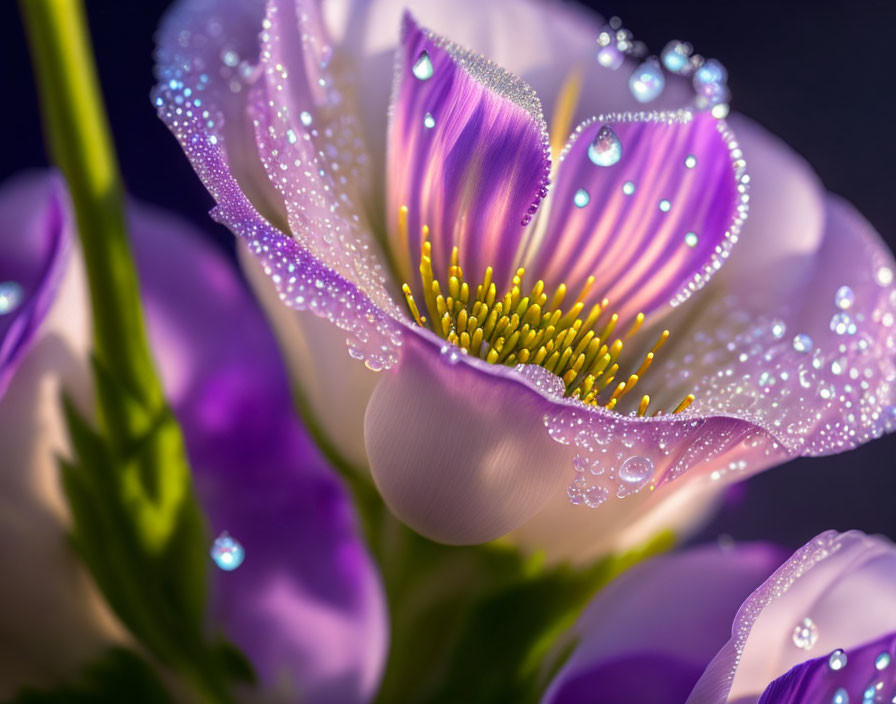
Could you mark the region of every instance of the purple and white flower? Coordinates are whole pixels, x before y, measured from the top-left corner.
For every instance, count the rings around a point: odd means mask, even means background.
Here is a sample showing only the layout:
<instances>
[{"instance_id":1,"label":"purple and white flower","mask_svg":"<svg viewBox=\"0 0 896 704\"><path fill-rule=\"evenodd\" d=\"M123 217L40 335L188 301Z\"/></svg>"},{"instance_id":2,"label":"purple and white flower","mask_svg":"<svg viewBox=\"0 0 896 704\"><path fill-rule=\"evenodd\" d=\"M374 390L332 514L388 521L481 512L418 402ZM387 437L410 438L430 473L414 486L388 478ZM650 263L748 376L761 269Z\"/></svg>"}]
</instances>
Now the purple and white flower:
<instances>
[{"instance_id":1,"label":"purple and white flower","mask_svg":"<svg viewBox=\"0 0 896 704\"><path fill-rule=\"evenodd\" d=\"M704 99L696 99L691 76L671 73L647 92L629 84L638 63L629 55L609 68L594 58L607 25L573 6L532 0L437 3L286 0L181 0L165 19L158 38L156 106L217 203L212 215L245 241L272 283L257 282L318 428L349 462L369 469L388 506L414 529L441 542L475 543L506 535L527 549L546 549L552 557L581 559L630 545L661 526L686 529L725 485L796 456L843 452L896 426L894 261L874 231L847 203L827 194L805 162L747 118L726 115L724 71L694 73ZM702 73L717 75L709 100Z\"/></svg>"},{"instance_id":2,"label":"purple and white flower","mask_svg":"<svg viewBox=\"0 0 896 704\"><path fill-rule=\"evenodd\" d=\"M579 640L574 652L545 693L542 704L598 704L621 701L714 704L757 702L767 704L890 702L896 693L896 546L884 538L870 537L856 531L840 534L831 530L816 537L782 563L781 549L763 543L732 547L707 546L656 559L630 570L597 596L569 634Z\"/></svg>"}]
</instances>

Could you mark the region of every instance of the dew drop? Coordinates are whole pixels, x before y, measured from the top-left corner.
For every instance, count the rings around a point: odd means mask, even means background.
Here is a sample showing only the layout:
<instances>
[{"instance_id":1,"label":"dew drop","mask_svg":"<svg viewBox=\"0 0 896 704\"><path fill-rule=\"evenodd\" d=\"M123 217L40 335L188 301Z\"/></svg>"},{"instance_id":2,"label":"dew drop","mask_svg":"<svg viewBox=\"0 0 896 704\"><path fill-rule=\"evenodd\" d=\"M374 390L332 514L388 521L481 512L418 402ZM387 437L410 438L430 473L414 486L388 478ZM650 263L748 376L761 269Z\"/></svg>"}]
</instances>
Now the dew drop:
<instances>
[{"instance_id":1,"label":"dew drop","mask_svg":"<svg viewBox=\"0 0 896 704\"><path fill-rule=\"evenodd\" d=\"M847 692L845 688L841 687L835 691L830 704L849 704L849 697Z\"/></svg>"},{"instance_id":2,"label":"dew drop","mask_svg":"<svg viewBox=\"0 0 896 704\"><path fill-rule=\"evenodd\" d=\"M671 205L670 201L666 199L661 199L658 204L658 208L663 212L669 212Z\"/></svg>"},{"instance_id":3,"label":"dew drop","mask_svg":"<svg viewBox=\"0 0 896 704\"><path fill-rule=\"evenodd\" d=\"M875 279L880 286L887 286L893 282L894 278L894 272L890 267L882 266L875 271Z\"/></svg>"},{"instance_id":4,"label":"dew drop","mask_svg":"<svg viewBox=\"0 0 896 704\"><path fill-rule=\"evenodd\" d=\"M17 282L11 281L0 282L0 315L4 315L15 311L21 304L24 297L24 293L22 288Z\"/></svg>"},{"instance_id":5,"label":"dew drop","mask_svg":"<svg viewBox=\"0 0 896 704\"><path fill-rule=\"evenodd\" d=\"M838 335L854 335L857 331L857 326L850 316L844 312L839 312L834 315L830 322L830 330Z\"/></svg>"},{"instance_id":6,"label":"dew drop","mask_svg":"<svg viewBox=\"0 0 896 704\"><path fill-rule=\"evenodd\" d=\"M225 531L215 539L210 552L211 557L219 568L225 571L231 571L237 569L242 563L245 556L245 552L243 546Z\"/></svg>"},{"instance_id":7,"label":"dew drop","mask_svg":"<svg viewBox=\"0 0 896 704\"><path fill-rule=\"evenodd\" d=\"M684 42L673 40L666 45L661 54L661 60L666 69L673 73L682 73L687 69L690 63L690 49Z\"/></svg>"},{"instance_id":8,"label":"dew drop","mask_svg":"<svg viewBox=\"0 0 896 704\"><path fill-rule=\"evenodd\" d=\"M891 657L888 652L884 651L879 654L875 659L874 664L876 670L881 671L885 669L890 665L891 661Z\"/></svg>"},{"instance_id":9,"label":"dew drop","mask_svg":"<svg viewBox=\"0 0 896 704\"><path fill-rule=\"evenodd\" d=\"M579 208L582 208L589 204L590 196L586 189L580 187L575 193L573 199L575 206Z\"/></svg>"},{"instance_id":10,"label":"dew drop","mask_svg":"<svg viewBox=\"0 0 896 704\"><path fill-rule=\"evenodd\" d=\"M583 492L584 503L591 508L596 508L608 500L609 492L605 487L599 486L592 486Z\"/></svg>"},{"instance_id":11,"label":"dew drop","mask_svg":"<svg viewBox=\"0 0 896 704\"><path fill-rule=\"evenodd\" d=\"M413 75L420 80L423 81L427 80L432 77L434 70L433 65L428 52L424 50L420 54L416 60L412 68Z\"/></svg>"},{"instance_id":12,"label":"dew drop","mask_svg":"<svg viewBox=\"0 0 896 704\"><path fill-rule=\"evenodd\" d=\"M792 634L792 639L795 646L804 650L809 650L813 648L817 641L819 635L817 626L811 618L805 616L795 627Z\"/></svg>"},{"instance_id":13,"label":"dew drop","mask_svg":"<svg viewBox=\"0 0 896 704\"><path fill-rule=\"evenodd\" d=\"M625 460L620 467L618 471L619 478L626 482L631 484L642 483L652 476L654 469L654 463L649 458L642 456L632 456Z\"/></svg>"},{"instance_id":14,"label":"dew drop","mask_svg":"<svg viewBox=\"0 0 896 704\"><path fill-rule=\"evenodd\" d=\"M684 163L687 168L692 169L697 165L697 159L695 155L692 154L687 156Z\"/></svg>"},{"instance_id":15,"label":"dew drop","mask_svg":"<svg viewBox=\"0 0 896 704\"><path fill-rule=\"evenodd\" d=\"M724 84L727 80L727 72L723 65L718 61L714 59L709 59L695 71L693 81L695 87L699 90L701 86Z\"/></svg>"},{"instance_id":16,"label":"dew drop","mask_svg":"<svg viewBox=\"0 0 896 704\"><path fill-rule=\"evenodd\" d=\"M427 112L424 117L424 126L428 129L432 129L435 125L435 120L431 113Z\"/></svg>"},{"instance_id":17,"label":"dew drop","mask_svg":"<svg viewBox=\"0 0 896 704\"><path fill-rule=\"evenodd\" d=\"M302 111L300 114L300 119L303 125L307 127L311 125L313 120L312 115L307 111Z\"/></svg>"},{"instance_id":18,"label":"dew drop","mask_svg":"<svg viewBox=\"0 0 896 704\"><path fill-rule=\"evenodd\" d=\"M635 184L631 181L626 181L622 187L623 193L626 195L633 195L636 189Z\"/></svg>"},{"instance_id":19,"label":"dew drop","mask_svg":"<svg viewBox=\"0 0 896 704\"><path fill-rule=\"evenodd\" d=\"M845 285L838 288L835 294L835 305L842 310L847 310L855 303L855 295L852 289L848 286Z\"/></svg>"},{"instance_id":20,"label":"dew drop","mask_svg":"<svg viewBox=\"0 0 896 704\"><path fill-rule=\"evenodd\" d=\"M588 157L595 165L607 167L614 165L621 159L622 153L622 145L617 135L609 125L603 125L598 132L594 140L588 149Z\"/></svg>"},{"instance_id":21,"label":"dew drop","mask_svg":"<svg viewBox=\"0 0 896 704\"><path fill-rule=\"evenodd\" d=\"M772 336L776 339L781 339L786 332L786 323L781 320L777 319L772 321L771 328L771 332Z\"/></svg>"},{"instance_id":22,"label":"dew drop","mask_svg":"<svg viewBox=\"0 0 896 704\"><path fill-rule=\"evenodd\" d=\"M689 247L693 248L697 246L698 242L698 236L693 232L687 232L684 238L685 244Z\"/></svg>"},{"instance_id":23,"label":"dew drop","mask_svg":"<svg viewBox=\"0 0 896 704\"><path fill-rule=\"evenodd\" d=\"M828 661L829 668L833 671L837 671L841 670L846 666L848 658L845 652L841 649L835 649L830 655Z\"/></svg>"},{"instance_id":24,"label":"dew drop","mask_svg":"<svg viewBox=\"0 0 896 704\"><path fill-rule=\"evenodd\" d=\"M813 342L810 336L804 333L800 333L795 336L792 344L794 349L798 352L805 353L811 351L813 346Z\"/></svg>"},{"instance_id":25,"label":"dew drop","mask_svg":"<svg viewBox=\"0 0 896 704\"><path fill-rule=\"evenodd\" d=\"M615 45L610 45L601 48L597 54L597 61L602 67L614 70L618 69L622 64L624 60L624 55Z\"/></svg>"},{"instance_id":26,"label":"dew drop","mask_svg":"<svg viewBox=\"0 0 896 704\"><path fill-rule=\"evenodd\" d=\"M636 68L629 79L629 87L632 94L639 102L646 103L651 101L658 97L664 88L665 80L662 70L657 62L651 59L646 61Z\"/></svg>"}]
</instances>

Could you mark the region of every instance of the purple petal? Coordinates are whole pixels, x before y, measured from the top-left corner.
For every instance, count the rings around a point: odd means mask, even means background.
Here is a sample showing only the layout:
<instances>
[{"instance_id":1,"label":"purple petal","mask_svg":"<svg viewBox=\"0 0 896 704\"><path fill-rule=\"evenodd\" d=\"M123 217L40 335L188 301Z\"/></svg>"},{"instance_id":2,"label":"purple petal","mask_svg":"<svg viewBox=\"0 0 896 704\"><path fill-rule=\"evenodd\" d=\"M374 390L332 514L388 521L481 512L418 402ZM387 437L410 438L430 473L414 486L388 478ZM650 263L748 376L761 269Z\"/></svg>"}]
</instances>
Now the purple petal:
<instances>
[{"instance_id":1,"label":"purple petal","mask_svg":"<svg viewBox=\"0 0 896 704\"><path fill-rule=\"evenodd\" d=\"M896 666L893 662L896 651L896 632L892 632L840 654L829 654L801 663L770 684L761 697L758 704L801 704L805 702L833 702L837 704L847 704L851 702L891 702L896 695ZM839 694L840 700L834 698Z\"/></svg>"},{"instance_id":2,"label":"purple petal","mask_svg":"<svg viewBox=\"0 0 896 704\"><path fill-rule=\"evenodd\" d=\"M246 550L245 563L235 572L215 571L213 617L249 656L266 686L298 689L309 702L366 701L374 693L385 657L387 636L383 597L375 570L359 538L349 502L293 412L288 382L269 331L233 267L179 221L147 208L134 209L133 232L153 344L171 401L182 423L201 498L215 534L226 529Z\"/></svg>"},{"instance_id":3,"label":"purple petal","mask_svg":"<svg viewBox=\"0 0 896 704\"><path fill-rule=\"evenodd\" d=\"M551 404L532 388L518 382L510 369L461 356L457 347L443 342L427 330L417 328L417 334L405 334L400 365L384 373L370 400L365 418L365 442L374 481L391 510L418 532L445 543L464 544L484 542L501 536L527 521L562 485L573 454L550 438L538 425ZM491 373L492 369L507 372L508 376Z\"/></svg>"},{"instance_id":4,"label":"purple petal","mask_svg":"<svg viewBox=\"0 0 896 704\"><path fill-rule=\"evenodd\" d=\"M430 227L434 270L447 272L453 245L460 249L460 263L473 279L483 275L487 266L494 266L498 288L511 278L518 246L527 231L522 225L530 221L545 191L550 168L547 135L539 101L530 88L495 65L419 27L409 15L405 15L402 44L399 49L387 153L387 220L392 249L409 284L417 279L411 275L420 259L423 225ZM406 238L399 227L399 208L408 207Z\"/></svg>"},{"instance_id":5,"label":"purple petal","mask_svg":"<svg viewBox=\"0 0 896 704\"><path fill-rule=\"evenodd\" d=\"M721 649L707 668L688 700L690 704L722 704L727 701L751 701L759 698L768 685L813 654L827 654L838 648L848 651L896 630L896 548L886 540L854 532L840 534L830 531L819 536L798 551L758 588L742 605L731 629L731 638ZM804 628L810 628L808 636L803 633Z\"/></svg>"},{"instance_id":6,"label":"purple petal","mask_svg":"<svg viewBox=\"0 0 896 704\"><path fill-rule=\"evenodd\" d=\"M0 239L0 400L54 300L68 261L71 244L71 231L65 216L60 185L54 178L39 182L31 176L10 180L0 186L0 223L4 224Z\"/></svg>"},{"instance_id":7,"label":"purple petal","mask_svg":"<svg viewBox=\"0 0 896 704\"><path fill-rule=\"evenodd\" d=\"M261 99L263 89L254 63L258 56L257 34L263 17L255 3L222 6L202 0L189 0L176 6L161 26L157 56L157 74L160 82L153 94L161 118L175 134L197 172L217 203L212 215L249 243L250 248L273 278L285 305L325 317L349 334L352 354L377 369L393 364L397 335L393 321L374 304L387 305L382 292L382 272L368 264L363 242L354 243L360 266L351 274L320 259L321 251L312 246L307 236L324 237L319 220L309 219L295 236L288 235L284 205L271 205L270 192L255 145L247 110L247 94ZM296 194L299 210L305 203L320 211L322 198L335 208L336 193L315 190ZM350 246L339 238L335 250ZM245 169L237 160L246 155Z\"/></svg>"},{"instance_id":8,"label":"purple petal","mask_svg":"<svg viewBox=\"0 0 896 704\"><path fill-rule=\"evenodd\" d=\"M625 573L597 595L573 629L573 635L580 639L575 651L550 686L542 704L571 704L575 702L662 701L684 701L706 665L724 642L741 601L781 562L781 550L769 545L756 544L727 549L710 546L651 560ZM639 685L639 678L667 695L650 698L650 692Z\"/></svg>"},{"instance_id":9,"label":"purple petal","mask_svg":"<svg viewBox=\"0 0 896 704\"><path fill-rule=\"evenodd\" d=\"M639 311L648 314L670 303L678 304L703 285L722 264L737 238L746 210L745 184L743 161L734 156L738 145L724 123L708 115L685 112L618 115L593 118L578 127L558 164L556 181L542 217L547 217L542 238L535 238L523 261L528 269L546 282L549 291L564 282L574 292L582 289L590 275L597 279L589 303L607 298L622 320L631 320Z\"/></svg>"}]
</instances>

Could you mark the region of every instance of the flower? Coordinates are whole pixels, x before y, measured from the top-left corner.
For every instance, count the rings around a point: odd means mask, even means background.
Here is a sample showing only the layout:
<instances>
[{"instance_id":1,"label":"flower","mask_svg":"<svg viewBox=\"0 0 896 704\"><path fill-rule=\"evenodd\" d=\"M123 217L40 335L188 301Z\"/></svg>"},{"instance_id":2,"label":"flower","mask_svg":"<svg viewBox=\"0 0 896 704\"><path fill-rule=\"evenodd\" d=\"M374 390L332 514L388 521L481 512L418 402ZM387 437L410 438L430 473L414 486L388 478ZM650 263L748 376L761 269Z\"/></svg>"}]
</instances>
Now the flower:
<instances>
[{"instance_id":1,"label":"flower","mask_svg":"<svg viewBox=\"0 0 896 704\"><path fill-rule=\"evenodd\" d=\"M291 411L291 398L273 339L233 265L182 222L148 206L131 204L131 227L151 340L170 401L183 428L199 497L214 536L226 530L245 548L245 566L232 572L212 569L209 622L247 653L262 684L272 691L300 684L308 701L366 701L375 693L384 662L388 638L384 598L377 573L361 542L345 493ZM0 619L4 641L17 646L3 657L2 696L14 695L8 688L69 677L105 647L129 640L70 550L67 538L69 516L58 478L57 456L69 446L59 399L63 389L88 413L92 406L89 379L90 326L84 273L67 200L57 179L33 173L18 177L0 187L0 282L17 285L21 297L0 316L0 443L4 449L0 517L0 548L9 566L0 582L0 594L6 606Z\"/></svg>"},{"instance_id":2,"label":"flower","mask_svg":"<svg viewBox=\"0 0 896 704\"><path fill-rule=\"evenodd\" d=\"M765 543L725 548L710 545L651 560L625 573L594 599L572 631L581 640L544 695L543 704L658 701L694 704L831 702L890 701L896 690L896 666L892 663L896 624L896 547L890 541L853 531L841 534L831 530L814 538L778 567L781 550Z\"/></svg>"},{"instance_id":3,"label":"flower","mask_svg":"<svg viewBox=\"0 0 896 704\"><path fill-rule=\"evenodd\" d=\"M846 450L894 426L894 262L876 234L850 206L826 194L809 168L785 146L740 115L724 123L724 70L715 62L699 75L697 99L689 81L646 64L630 88L634 59L594 61L595 40L610 35L599 19L571 6L522 0L411 5L412 16L392 2L212 2L183 0L166 17L158 39L156 105L217 203L212 215L245 241L272 283L256 283L280 336L317 427L350 463L367 466L390 509L423 535L449 543L476 543L507 534L524 548L548 550L553 559L583 559L631 544L659 526L686 527L713 502L719 487L791 458Z\"/></svg>"}]
</instances>

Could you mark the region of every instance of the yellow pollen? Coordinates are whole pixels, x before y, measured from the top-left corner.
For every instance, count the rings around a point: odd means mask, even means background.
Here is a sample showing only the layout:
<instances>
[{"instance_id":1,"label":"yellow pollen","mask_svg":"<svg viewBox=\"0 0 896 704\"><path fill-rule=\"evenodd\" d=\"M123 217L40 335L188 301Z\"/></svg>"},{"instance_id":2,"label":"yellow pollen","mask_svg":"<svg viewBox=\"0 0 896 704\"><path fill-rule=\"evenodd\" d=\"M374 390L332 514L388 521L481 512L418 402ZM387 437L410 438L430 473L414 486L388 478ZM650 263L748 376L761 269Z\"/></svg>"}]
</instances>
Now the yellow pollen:
<instances>
[{"instance_id":1,"label":"yellow pollen","mask_svg":"<svg viewBox=\"0 0 896 704\"><path fill-rule=\"evenodd\" d=\"M563 304L568 292L564 283L558 286L553 296L546 295L544 282L539 280L528 291L524 286L525 268L515 271L509 290L500 295L494 282L492 267L487 267L481 282L473 289L464 279L458 247L453 247L445 291L434 273L428 227L423 226L419 274L427 315L422 315L408 283L401 287L414 321L422 327L428 327L461 350L493 364L537 364L556 375L564 382L566 395L587 404L613 410L643 378L658 351L668 339L669 331L665 330L634 371L613 385L619 371L624 342L637 334L645 319L640 312L624 335L613 338L619 315L606 313L610 302L606 299L591 306L583 319L585 303L595 278L589 277L573 303L564 312ZM647 415L650 396L644 394L638 403L637 416ZM399 219L402 239L406 239L407 210L403 207ZM688 394L672 413L682 412L694 401L694 395Z\"/></svg>"}]
</instances>

